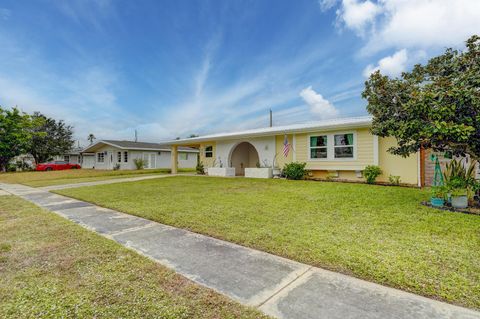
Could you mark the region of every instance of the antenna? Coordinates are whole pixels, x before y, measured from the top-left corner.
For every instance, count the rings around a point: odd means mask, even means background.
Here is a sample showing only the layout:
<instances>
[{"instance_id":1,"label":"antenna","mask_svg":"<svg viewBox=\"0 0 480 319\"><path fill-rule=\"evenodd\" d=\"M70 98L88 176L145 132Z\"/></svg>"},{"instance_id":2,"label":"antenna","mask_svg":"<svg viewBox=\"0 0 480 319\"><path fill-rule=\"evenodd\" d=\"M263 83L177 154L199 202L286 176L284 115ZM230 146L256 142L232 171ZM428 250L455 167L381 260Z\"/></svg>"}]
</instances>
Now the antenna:
<instances>
[{"instance_id":1,"label":"antenna","mask_svg":"<svg viewBox=\"0 0 480 319\"><path fill-rule=\"evenodd\" d=\"M135 142L139 141L138 140L138 136L136 128L135 130Z\"/></svg>"},{"instance_id":2,"label":"antenna","mask_svg":"<svg viewBox=\"0 0 480 319\"><path fill-rule=\"evenodd\" d=\"M273 118L272 109L269 110L270 120L270 127L274 126L273 125Z\"/></svg>"}]
</instances>

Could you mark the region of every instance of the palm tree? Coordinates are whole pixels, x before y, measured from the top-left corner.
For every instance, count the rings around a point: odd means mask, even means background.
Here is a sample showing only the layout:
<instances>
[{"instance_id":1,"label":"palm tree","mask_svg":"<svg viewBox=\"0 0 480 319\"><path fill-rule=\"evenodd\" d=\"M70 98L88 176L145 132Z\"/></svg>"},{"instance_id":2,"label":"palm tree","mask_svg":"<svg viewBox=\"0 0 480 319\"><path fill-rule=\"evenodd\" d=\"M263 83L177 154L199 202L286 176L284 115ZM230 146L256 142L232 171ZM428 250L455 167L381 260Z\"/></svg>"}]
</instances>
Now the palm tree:
<instances>
[{"instance_id":1,"label":"palm tree","mask_svg":"<svg viewBox=\"0 0 480 319\"><path fill-rule=\"evenodd\" d=\"M90 143L90 145L94 143L92 142L97 138L93 135L95 134L90 133L87 139Z\"/></svg>"}]
</instances>

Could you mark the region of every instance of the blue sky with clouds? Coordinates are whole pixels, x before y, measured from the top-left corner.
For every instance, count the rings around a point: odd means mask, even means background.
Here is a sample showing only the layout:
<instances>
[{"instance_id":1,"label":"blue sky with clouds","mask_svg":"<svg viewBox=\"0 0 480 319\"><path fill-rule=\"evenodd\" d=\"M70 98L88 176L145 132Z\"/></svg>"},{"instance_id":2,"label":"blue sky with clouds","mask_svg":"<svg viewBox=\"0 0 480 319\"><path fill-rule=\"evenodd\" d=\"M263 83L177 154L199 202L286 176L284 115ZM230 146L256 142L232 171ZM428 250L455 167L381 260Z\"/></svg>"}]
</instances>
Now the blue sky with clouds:
<instances>
[{"instance_id":1,"label":"blue sky with clouds","mask_svg":"<svg viewBox=\"0 0 480 319\"><path fill-rule=\"evenodd\" d=\"M0 5L0 105L5 107L18 106L29 113L36 110L74 125L77 138L84 142L90 132L99 138L132 139L136 128L141 140L158 141L174 137L260 127L268 125L268 109L273 108L275 125L366 114L365 103L360 96L366 76L377 68L391 76L395 76L451 46L461 48L469 36L480 31L480 1L476 0L318 0L280 1L255 0L175 1L78 0L62 1L34 0L29 1L1 0Z\"/></svg>"}]
</instances>

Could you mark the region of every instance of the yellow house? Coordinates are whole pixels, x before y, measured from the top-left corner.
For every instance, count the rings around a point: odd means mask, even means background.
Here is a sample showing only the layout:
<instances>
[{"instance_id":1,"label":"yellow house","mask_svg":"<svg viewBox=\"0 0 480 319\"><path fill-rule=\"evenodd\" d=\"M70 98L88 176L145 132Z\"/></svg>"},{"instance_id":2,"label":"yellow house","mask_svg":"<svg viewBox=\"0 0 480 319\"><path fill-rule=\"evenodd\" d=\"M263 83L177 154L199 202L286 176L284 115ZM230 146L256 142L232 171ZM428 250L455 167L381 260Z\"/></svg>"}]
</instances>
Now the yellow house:
<instances>
[{"instance_id":1,"label":"yellow house","mask_svg":"<svg viewBox=\"0 0 480 319\"><path fill-rule=\"evenodd\" d=\"M311 178L353 181L363 181L362 170L369 165L379 165L383 173L376 181L389 182L389 175L400 176L400 183L421 186L420 167L420 153L414 154L406 158L390 154L387 150L396 144L395 138L380 138L370 133L371 117L354 117L299 124L278 126L235 132L209 135L172 141L172 156L176 156L176 149L180 146L197 147L200 151L200 160L204 165L208 175L225 176L270 177L278 173L285 164L291 162L305 162ZM176 161L172 161L172 172L176 172ZM288 151L284 153L286 147Z\"/></svg>"}]
</instances>

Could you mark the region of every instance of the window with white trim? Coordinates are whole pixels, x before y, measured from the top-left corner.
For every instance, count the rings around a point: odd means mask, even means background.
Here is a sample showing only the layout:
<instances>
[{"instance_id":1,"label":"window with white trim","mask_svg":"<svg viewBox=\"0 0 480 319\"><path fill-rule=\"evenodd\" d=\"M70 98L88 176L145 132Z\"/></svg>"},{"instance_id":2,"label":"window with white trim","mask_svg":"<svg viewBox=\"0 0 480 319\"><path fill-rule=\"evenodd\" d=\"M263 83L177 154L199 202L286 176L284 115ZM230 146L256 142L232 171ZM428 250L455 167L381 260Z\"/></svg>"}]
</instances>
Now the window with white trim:
<instances>
[{"instance_id":1,"label":"window with white trim","mask_svg":"<svg viewBox=\"0 0 480 319\"><path fill-rule=\"evenodd\" d=\"M328 139L327 135L321 135L319 136L310 136L310 158L313 159L320 159L327 158L328 156L328 147L327 143Z\"/></svg>"},{"instance_id":2,"label":"window with white trim","mask_svg":"<svg viewBox=\"0 0 480 319\"><path fill-rule=\"evenodd\" d=\"M122 152L117 152L117 161L119 164L122 160Z\"/></svg>"},{"instance_id":3,"label":"window with white trim","mask_svg":"<svg viewBox=\"0 0 480 319\"><path fill-rule=\"evenodd\" d=\"M352 133L348 133L346 134L338 134L334 135L334 156L336 159L353 158L354 158L354 134Z\"/></svg>"},{"instance_id":4,"label":"window with white trim","mask_svg":"<svg viewBox=\"0 0 480 319\"><path fill-rule=\"evenodd\" d=\"M64 161L68 163L69 161L70 163L70 156L69 155L65 155L64 157Z\"/></svg>"},{"instance_id":5,"label":"window with white trim","mask_svg":"<svg viewBox=\"0 0 480 319\"><path fill-rule=\"evenodd\" d=\"M205 149L205 156L206 158L210 158L213 157L213 146L206 146Z\"/></svg>"},{"instance_id":6,"label":"window with white trim","mask_svg":"<svg viewBox=\"0 0 480 319\"><path fill-rule=\"evenodd\" d=\"M105 155L102 151L101 153L97 153L97 162L102 163L103 163L105 158Z\"/></svg>"},{"instance_id":7,"label":"window with white trim","mask_svg":"<svg viewBox=\"0 0 480 319\"><path fill-rule=\"evenodd\" d=\"M182 160L188 160L188 153L179 153L179 159Z\"/></svg>"},{"instance_id":8,"label":"window with white trim","mask_svg":"<svg viewBox=\"0 0 480 319\"><path fill-rule=\"evenodd\" d=\"M126 150L124 153L124 162L128 162L128 153Z\"/></svg>"}]
</instances>

